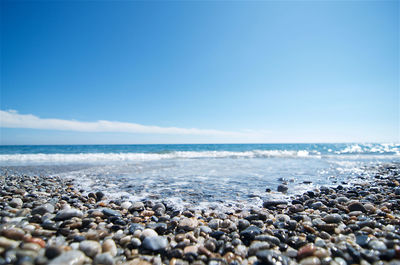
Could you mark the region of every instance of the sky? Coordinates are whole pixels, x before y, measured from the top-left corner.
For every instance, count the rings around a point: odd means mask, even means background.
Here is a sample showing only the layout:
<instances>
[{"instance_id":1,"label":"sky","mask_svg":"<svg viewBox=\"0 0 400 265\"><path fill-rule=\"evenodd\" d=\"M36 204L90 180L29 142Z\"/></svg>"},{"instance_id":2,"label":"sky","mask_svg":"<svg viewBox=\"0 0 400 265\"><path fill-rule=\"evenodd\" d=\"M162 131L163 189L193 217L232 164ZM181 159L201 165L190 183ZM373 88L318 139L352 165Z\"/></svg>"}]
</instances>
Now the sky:
<instances>
[{"instance_id":1,"label":"sky","mask_svg":"<svg viewBox=\"0 0 400 265\"><path fill-rule=\"evenodd\" d=\"M35 1L1 0L1 55L0 144L119 144L186 143L362 142L399 142L400 97L399 92L399 1L50 1Z\"/></svg>"}]
</instances>

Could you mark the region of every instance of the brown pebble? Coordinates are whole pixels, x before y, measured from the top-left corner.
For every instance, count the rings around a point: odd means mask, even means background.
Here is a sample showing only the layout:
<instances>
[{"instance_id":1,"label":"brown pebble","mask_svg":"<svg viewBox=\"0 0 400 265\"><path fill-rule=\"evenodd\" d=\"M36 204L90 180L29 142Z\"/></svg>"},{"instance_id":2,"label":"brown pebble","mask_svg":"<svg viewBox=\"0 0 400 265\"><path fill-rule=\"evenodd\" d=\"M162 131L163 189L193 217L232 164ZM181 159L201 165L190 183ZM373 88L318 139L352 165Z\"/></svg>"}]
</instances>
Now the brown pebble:
<instances>
[{"instance_id":1,"label":"brown pebble","mask_svg":"<svg viewBox=\"0 0 400 265\"><path fill-rule=\"evenodd\" d=\"M315 244L311 243L302 247L298 250L297 257L300 260L306 257L311 256L313 255L316 250Z\"/></svg>"},{"instance_id":2,"label":"brown pebble","mask_svg":"<svg viewBox=\"0 0 400 265\"><path fill-rule=\"evenodd\" d=\"M198 251L200 254L203 254L209 257L213 256L212 255L212 252L208 250L208 249L203 246L199 246Z\"/></svg>"},{"instance_id":3,"label":"brown pebble","mask_svg":"<svg viewBox=\"0 0 400 265\"><path fill-rule=\"evenodd\" d=\"M24 237L25 233L21 228L17 228L13 227L14 228L9 228L5 230L3 230L2 235L10 239L17 240L22 240Z\"/></svg>"},{"instance_id":4,"label":"brown pebble","mask_svg":"<svg viewBox=\"0 0 400 265\"><path fill-rule=\"evenodd\" d=\"M43 248L43 246L44 248L46 244L45 241L40 238L34 237L33 237L26 239L26 241L25 242L29 243L33 243L37 244Z\"/></svg>"},{"instance_id":5,"label":"brown pebble","mask_svg":"<svg viewBox=\"0 0 400 265\"><path fill-rule=\"evenodd\" d=\"M145 210L141 212L141 215L146 217L150 217L154 215L154 211L150 210Z\"/></svg>"},{"instance_id":6,"label":"brown pebble","mask_svg":"<svg viewBox=\"0 0 400 265\"><path fill-rule=\"evenodd\" d=\"M191 253L196 253L196 255L198 251L198 247L196 246L186 246L184 249L184 254Z\"/></svg>"},{"instance_id":7,"label":"brown pebble","mask_svg":"<svg viewBox=\"0 0 400 265\"><path fill-rule=\"evenodd\" d=\"M312 227L308 225L304 224L303 226L305 230L313 234L317 233L316 232L316 230Z\"/></svg>"}]
</instances>

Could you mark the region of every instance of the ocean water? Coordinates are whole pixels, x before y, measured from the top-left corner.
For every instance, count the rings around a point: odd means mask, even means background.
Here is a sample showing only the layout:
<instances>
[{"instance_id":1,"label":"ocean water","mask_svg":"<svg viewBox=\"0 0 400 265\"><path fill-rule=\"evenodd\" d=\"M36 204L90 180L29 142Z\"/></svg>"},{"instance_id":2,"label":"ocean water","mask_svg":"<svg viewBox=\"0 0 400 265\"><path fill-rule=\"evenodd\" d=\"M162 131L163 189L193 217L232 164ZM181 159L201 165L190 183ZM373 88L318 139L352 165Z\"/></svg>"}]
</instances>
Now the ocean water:
<instances>
[{"instance_id":1,"label":"ocean water","mask_svg":"<svg viewBox=\"0 0 400 265\"><path fill-rule=\"evenodd\" d=\"M85 145L23 146L0 146L0 173L5 174L35 174L54 175L73 179L78 187L85 193L101 190L105 192L110 199L139 200L151 199L164 201L175 206L206 207L248 207L261 206L263 200L271 198L286 198L321 186L350 185L355 181L366 181L373 176L377 167L383 164L400 162L400 144L387 143L389 144L210 144L166 145ZM278 185L283 183L289 186L287 195L276 191Z\"/></svg>"}]
</instances>

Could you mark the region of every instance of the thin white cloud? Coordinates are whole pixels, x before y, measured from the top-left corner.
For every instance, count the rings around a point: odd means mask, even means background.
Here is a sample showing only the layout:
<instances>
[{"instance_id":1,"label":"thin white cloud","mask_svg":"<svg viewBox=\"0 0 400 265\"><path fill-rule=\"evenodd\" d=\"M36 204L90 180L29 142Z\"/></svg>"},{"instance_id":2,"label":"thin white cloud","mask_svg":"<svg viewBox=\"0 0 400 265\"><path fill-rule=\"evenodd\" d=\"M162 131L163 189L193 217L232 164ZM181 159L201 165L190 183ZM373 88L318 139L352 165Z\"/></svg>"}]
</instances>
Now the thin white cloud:
<instances>
[{"instance_id":1,"label":"thin white cloud","mask_svg":"<svg viewBox=\"0 0 400 265\"><path fill-rule=\"evenodd\" d=\"M91 132L120 132L131 133L154 134L194 135L237 137L245 137L254 136L254 133L244 132L235 132L207 129L185 128L151 126L134 123L101 120L93 122L86 122L74 120L52 119L41 118L31 114L20 114L14 110L8 110L6 111L0 110L0 127L7 128L21 128L38 129L53 130L68 131Z\"/></svg>"}]
</instances>

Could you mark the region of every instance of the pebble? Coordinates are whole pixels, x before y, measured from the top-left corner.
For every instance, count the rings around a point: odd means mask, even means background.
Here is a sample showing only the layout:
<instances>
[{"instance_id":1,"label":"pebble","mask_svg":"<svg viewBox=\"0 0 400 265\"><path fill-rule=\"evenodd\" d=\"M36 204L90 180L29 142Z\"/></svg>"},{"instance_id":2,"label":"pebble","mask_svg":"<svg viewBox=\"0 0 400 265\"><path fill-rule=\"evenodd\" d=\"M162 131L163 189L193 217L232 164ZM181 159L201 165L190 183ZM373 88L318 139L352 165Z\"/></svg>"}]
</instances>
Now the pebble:
<instances>
[{"instance_id":1,"label":"pebble","mask_svg":"<svg viewBox=\"0 0 400 265\"><path fill-rule=\"evenodd\" d=\"M353 201L352 203L351 201L347 207L350 212L356 211L360 211L364 213L367 211L363 205L363 204L357 201Z\"/></svg>"},{"instance_id":2,"label":"pebble","mask_svg":"<svg viewBox=\"0 0 400 265\"><path fill-rule=\"evenodd\" d=\"M302 247L298 250L297 257L298 259L302 259L309 256L312 256L316 250L317 249L314 244L310 243L312 244L308 244Z\"/></svg>"},{"instance_id":3,"label":"pebble","mask_svg":"<svg viewBox=\"0 0 400 265\"><path fill-rule=\"evenodd\" d=\"M388 249L387 248L385 244L381 241L377 240L371 240L368 244L368 246L372 249L380 251L384 251Z\"/></svg>"},{"instance_id":4,"label":"pebble","mask_svg":"<svg viewBox=\"0 0 400 265\"><path fill-rule=\"evenodd\" d=\"M267 208L279 205L284 205L288 204L288 202L283 200L268 200L263 202L263 207Z\"/></svg>"},{"instance_id":5,"label":"pebble","mask_svg":"<svg viewBox=\"0 0 400 265\"><path fill-rule=\"evenodd\" d=\"M122 203L121 204L121 208L124 209L128 210L132 205L130 202L126 201Z\"/></svg>"},{"instance_id":6,"label":"pebble","mask_svg":"<svg viewBox=\"0 0 400 265\"><path fill-rule=\"evenodd\" d=\"M62 251L59 247L55 246L50 246L46 248L45 252L45 256L49 259L53 259L58 256L62 253Z\"/></svg>"},{"instance_id":7,"label":"pebble","mask_svg":"<svg viewBox=\"0 0 400 265\"><path fill-rule=\"evenodd\" d=\"M212 231L212 229L210 227L206 226L200 226L199 229L200 227L200 231L206 234L210 234Z\"/></svg>"},{"instance_id":8,"label":"pebble","mask_svg":"<svg viewBox=\"0 0 400 265\"><path fill-rule=\"evenodd\" d=\"M223 210L217 209L178 208L161 198L137 202L104 200L101 195L90 192L88 196L84 196L66 180L55 177L16 177L0 176L0 264L40 265L49 264L102 264L106 265L163 264L201 265L210 264L250 265L273 264L361 264L366 265L395 264L400 257L400 247L398 198L394 190L400 178L400 168L394 166L393 173L385 173L388 168L382 167L382 174L369 186L358 184L333 188L324 187L290 197L290 201L272 199L263 201L264 209L255 205L250 209L234 205ZM10 202L19 197L23 203L19 206L11 207ZM12 188L7 188L5 181L12 184ZM45 185L41 185L42 179L47 179ZM18 179L25 179L20 184Z\"/></svg>"},{"instance_id":9,"label":"pebble","mask_svg":"<svg viewBox=\"0 0 400 265\"><path fill-rule=\"evenodd\" d=\"M24 238L25 234L24 230L23 230L20 228L13 227L5 230L4 230L2 234L6 237L10 239L17 240L22 240Z\"/></svg>"},{"instance_id":10,"label":"pebble","mask_svg":"<svg viewBox=\"0 0 400 265\"><path fill-rule=\"evenodd\" d=\"M321 263L319 258L314 256L309 256L311 257L307 257L301 260L300 263L302 265L320 265Z\"/></svg>"},{"instance_id":11,"label":"pebble","mask_svg":"<svg viewBox=\"0 0 400 265\"><path fill-rule=\"evenodd\" d=\"M112 217L113 216L121 216L121 213L115 210L109 209L110 208L106 208L102 210L103 214L106 216Z\"/></svg>"},{"instance_id":12,"label":"pebble","mask_svg":"<svg viewBox=\"0 0 400 265\"><path fill-rule=\"evenodd\" d=\"M329 214L323 218L323 222L324 221L328 223L338 223L342 222L342 217L338 214Z\"/></svg>"},{"instance_id":13,"label":"pebble","mask_svg":"<svg viewBox=\"0 0 400 265\"><path fill-rule=\"evenodd\" d=\"M184 218L180 220L178 228L183 229L186 231L192 231L197 227L198 223L199 222L195 219L191 218Z\"/></svg>"},{"instance_id":14,"label":"pebble","mask_svg":"<svg viewBox=\"0 0 400 265\"><path fill-rule=\"evenodd\" d=\"M158 252L165 249L168 245L168 239L162 236L147 236L143 241L142 246L143 248L151 251Z\"/></svg>"},{"instance_id":15,"label":"pebble","mask_svg":"<svg viewBox=\"0 0 400 265\"><path fill-rule=\"evenodd\" d=\"M261 229L256 226L252 226L254 225L250 226L241 232L240 231L240 236L244 238L245 239L254 239L257 235L261 234Z\"/></svg>"},{"instance_id":16,"label":"pebble","mask_svg":"<svg viewBox=\"0 0 400 265\"><path fill-rule=\"evenodd\" d=\"M94 259L93 264L96 265L114 265L115 263L115 262L112 255L109 253L101 253L103 254L98 254Z\"/></svg>"},{"instance_id":17,"label":"pebble","mask_svg":"<svg viewBox=\"0 0 400 265\"><path fill-rule=\"evenodd\" d=\"M144 210L144 204L141 202L134 202L130 208L129 209L130 212L137 211L139 212Z\"/></svg>"},{"instance_id":18,"label":"pebble","mask_svg":"<svg viewBox=\"0 0 400 265\"><path fill-rule=\"evenodd\" d=\"M282 185L278 185L277 190L279 192L286 193L288 190L288 186L286 185L280 184Z\"/></svg>"},{"instance_id":19,"label":"pebble","mask_svg":"<svg viewBox=\"0 0 400 265\"><path fill-rule=\"evenodd\" d=\"M94 258L99 252L100 254L102 249L99 242L91 240L86 240L79 243L79 250L80 250L85 253L88 257Z\"/></svg>"},{"instance_id":20,"label":"pebble","mask_svg":"<svg viewBox=\"0 0 400 265\"><path fill-rule=\"evenodd\" d=\"M10 206L14 208L21 208L23 204L23 203L22 199L18 198L13 198L9 203Z\"/></svg>"},{"instance_id":21,"label":"pebble","mask_svg":"<svg viewBox=\"0 0 400 265\"><path fill-rule=\"evenodd\" d=\"M1 247L5 249L12 248L16 248L19 244L19 242L14 240L9 239L5 237L0 237L0 247Z\"/></svg>"},{"instance_id":22,"label":"pebble","mask_svg":"<svg viewBox=\"0 0 400 265\"><path fill-rule=\"evenodd\" d=\"M158 236L158 234L155 230L147 228L148 229L144 229L141 233L140 238L143 239L147 237L151 237Z\"/></svg>"},{"instance_id":23,"label":"pebble","mask_svg":"<svg viewBox=\"0 0 400 265\"><path fill-rule=\"evenodd\" d=\"M83 216L83 215L82 211L76 209L70 208L72 209L67 209L59 211L56 215L54 219L54 220L59 221L67 220L70 219L74 217L82 218Z\"/></svg>"},{"instance_id":24,"label":"pebble","mask_svg":"<svg viewBox=\"0 0 400 265\"><path fill-rule=\"evenodd\" d=\"M80 251L76 250L72 250L63 253L54 259L49 262L49 265L80 265L84 263L85 259L85 254Z\"/></svg>"},{"instance_id":25,"label":"pebble","mask_svg":"<svg viewBox=\"0 0 400 265\"><path fill-rule=\"evenodd\" d=\"M33 209L31 213L33 215L37 214L42 215L46 214L47 213L53 213L55 209L53 205L48 203L47 203Z\"/></svg>"},{"instance_id":26,"label":"pebble","mask_svg":"<svg viewBox=\"0 0 400 265\"><path fill-rule=\"evenodd\" d=\"M289 264L288 258L284 256L283 256L276 252L271 250L262 250L256 253L256 257L266 264L280 264L285 265Z\"/></svg>"},{"instance_id":27,"label":"pebble","mask_svg":"<svg viewBox=\"0 0 400 265\"><path fill-rule=\"evenodd\" d=\"M117 255L117 247L113 239L107 239L103 242L102 247L102 252L105 253L107 252L113 257Z\"/></svg>"}]
</instances>

